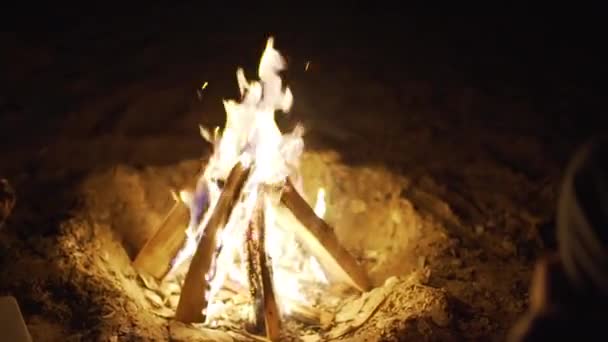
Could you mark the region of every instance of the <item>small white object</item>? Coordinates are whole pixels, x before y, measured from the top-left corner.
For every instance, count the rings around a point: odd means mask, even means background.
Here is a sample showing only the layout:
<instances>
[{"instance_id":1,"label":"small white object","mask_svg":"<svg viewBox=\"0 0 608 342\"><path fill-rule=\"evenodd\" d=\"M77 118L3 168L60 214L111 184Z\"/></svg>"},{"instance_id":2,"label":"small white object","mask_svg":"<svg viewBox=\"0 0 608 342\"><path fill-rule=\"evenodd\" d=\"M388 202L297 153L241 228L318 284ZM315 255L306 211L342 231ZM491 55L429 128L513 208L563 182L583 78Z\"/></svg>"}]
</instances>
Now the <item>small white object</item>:
<instances>
[{"instance_id":1,"label":"small white object","mask_svg":"<svg viewBox=\"0 0 608 342\"><path fill-rule=\"evenodd\" d=\"M324 218L325 213L326 211L325 190L323 187L319 188L317 194L316 203L314 207L314 211L316 215L320 218Z\"/></svg>"},{"instance_id":2,"label":"small white object","mask_svg":"<svg viewBox=\"0 0 608 342\"><path fill-rule=\"evenodd\" d=\"M11 296L0 297L0 333L1 331L3 341L22 342L32 342L32 340L20 310L17 302L15 298Z\"/></svg>"}]
</instances>

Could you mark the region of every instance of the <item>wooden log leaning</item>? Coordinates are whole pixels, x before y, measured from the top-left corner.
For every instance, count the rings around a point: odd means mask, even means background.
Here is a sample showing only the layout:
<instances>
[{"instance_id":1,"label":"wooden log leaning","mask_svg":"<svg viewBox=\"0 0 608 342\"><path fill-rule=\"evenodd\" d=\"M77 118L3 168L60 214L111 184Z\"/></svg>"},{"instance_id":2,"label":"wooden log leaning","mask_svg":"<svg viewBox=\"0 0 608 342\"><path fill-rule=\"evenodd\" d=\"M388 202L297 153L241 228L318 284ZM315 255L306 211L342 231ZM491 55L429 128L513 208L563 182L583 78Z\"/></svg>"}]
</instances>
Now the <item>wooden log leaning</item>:
<instances>
[{"instance_id":1,"label":"wooden log leaning","mask_svg":"<svg viewBox=\"0 0 608 342\"><path fill-rule=\"evenodd\" d=\"M279 211L278 219L287 220L285 228L295 229L297 233L312 254L318 258L319 262L327 268L332 275L339 274L354 287L363 292L367 291L371 289L371 285L367 274L350 253L341 246L333 229L322 219L318 217L310 206L300 195L294 187L291 181L288 179L284 190L281 196L281 203L291 212L293 218L287 217L286 213Z\"/></svg>"},{"instance_id":2,"label":"wooden log leaning","mask_svg":"<svg viewBox=\"0 0 608 342\"><path fill-rule=\"evenodd\" d=\"M133 263L134 268L138 271L149 275L159 280L165 277L171 267L171 262L175 257L184 244L186 237L186 232L189 216L189 209L182 203L177 200L153 235L138 253Z\"/></svg>"},{"instance_id":3,"label":"wooden log leaning","mask_svg":"<svg viewBox=\"0 0 608 342\"><path fill-rule=\"evenodd\" d=\"M257 229L258 239L260 248L259 259L260 269L262 281L262 285L264 314L264 319L266 334L266 338L273 342L280 340L281 324L281 319L277 301L274 290L272 279L271 265L270 260L267 260L267 255L265 247L265 232L266 234L264 207L264 199L262 197L257 210L254 214L253 220L255 221L254 225Z\"/></svg>"},{"instance_id":4,"label":"wooden log leaning","mask_svg":"<svg viewBox=\"0 0 608 342\"><path fill-rule=\"evenodd\" d=\"M253 218L249 223L246 231L245 244L247 277L249 288L249 295L253 304L252 312L252 316L246 329L249 332L258 335L263 332L264 326L264 318L263 291L263 287L261 275L261 258L260 253L264 253L264 247L260 245L259 234L259 229L255 217L259 215L258 212L261 208L261 199L258 198L253 214Z\"/></svg>"},{"instance_id":5,"label":"wooden log leaning","mask_svg":"<svg viewBox=\"0 0 608 342\"><path fill-rule=\"evenodd\" d=\"M230 172L223 190L210 218L205 227L203 235L200 240L186 276L176 311L175 319L184 323L202 322L206 319L202 310L207 308L207 304L206 294L209 290L209 285L206 277L212 265L216 247L216 237L218 233L226 224L234 206L238 200L243 186L249 174L250 169L245 167L241 163L237 163Z\"/></svg>"}]
</instances>

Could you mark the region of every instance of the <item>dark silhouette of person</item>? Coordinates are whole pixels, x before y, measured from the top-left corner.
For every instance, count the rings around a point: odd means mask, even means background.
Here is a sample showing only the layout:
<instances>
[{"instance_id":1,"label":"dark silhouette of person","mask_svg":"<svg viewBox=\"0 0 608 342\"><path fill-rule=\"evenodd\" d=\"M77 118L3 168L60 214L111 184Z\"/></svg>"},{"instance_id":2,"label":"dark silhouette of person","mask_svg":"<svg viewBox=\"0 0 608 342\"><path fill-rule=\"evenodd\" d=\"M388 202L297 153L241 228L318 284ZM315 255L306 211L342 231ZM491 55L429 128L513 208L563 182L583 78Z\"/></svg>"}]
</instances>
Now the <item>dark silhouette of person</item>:
<instances>
[{"instance_id":1,"label":"dark silhouette of person","mask_svg":"<svg viewBox=\"0 0 608 342\"><path fill-rule=\"evenodd\" d=\"M571 341L576 339L588 341L601 341L608 340L608 169L608 137L600 137L592 140L581 147L571 160L565 172L557 206L556 224L557 234L557 252L547 256L538 261L531 281L529 310L513 328L508 341L536 341L559 340Z\"/></svg>"}]
</instances>

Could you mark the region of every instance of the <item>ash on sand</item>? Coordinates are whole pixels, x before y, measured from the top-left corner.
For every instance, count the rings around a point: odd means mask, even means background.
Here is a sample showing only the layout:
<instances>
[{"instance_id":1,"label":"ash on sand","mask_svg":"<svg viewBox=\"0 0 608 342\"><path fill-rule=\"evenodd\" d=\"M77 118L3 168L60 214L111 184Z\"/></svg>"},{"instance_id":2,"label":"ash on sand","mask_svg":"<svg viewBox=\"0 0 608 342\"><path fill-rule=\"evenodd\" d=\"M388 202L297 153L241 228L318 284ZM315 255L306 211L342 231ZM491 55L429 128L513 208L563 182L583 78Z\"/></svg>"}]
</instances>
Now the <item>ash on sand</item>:
<instances>
[{"instance_id":1,"label":"ash on sand","mask_svg":"<svg viewBox=\"0 0 608 342\"><path fill-rule=\"evenodd\" d=\"M309 152L302 157L302 174L308 199L313 199L318 187L324 186L327 196L327 220L335 229L340 241L366 268L376 288L368 293L347 298L323 327L298 327L307 341L336 339L354 341L501 339L505 331L526 306L526 287L529 265L519 257L516 248L489 224L481 227L467 227L435 193L442 193L432 181L416 184L383 168L348 166L332 152ZM170 329L170 321L154 313L155 305L145 296L145 285L132 268L129 262L150 236L173 202L169 190L189 185L200 166L200 161L186 161L177 165L137 169L121 165L85 177L74 190L79 200L61 217L55 217L62 198L50 199L46 208L30 208L24 203L0 235L0 264L4 273L0 283L0 292L13 294L18 298L34 341L110 341L190 339L206 340L192 328Z\"/></svg>"}]
</instances>

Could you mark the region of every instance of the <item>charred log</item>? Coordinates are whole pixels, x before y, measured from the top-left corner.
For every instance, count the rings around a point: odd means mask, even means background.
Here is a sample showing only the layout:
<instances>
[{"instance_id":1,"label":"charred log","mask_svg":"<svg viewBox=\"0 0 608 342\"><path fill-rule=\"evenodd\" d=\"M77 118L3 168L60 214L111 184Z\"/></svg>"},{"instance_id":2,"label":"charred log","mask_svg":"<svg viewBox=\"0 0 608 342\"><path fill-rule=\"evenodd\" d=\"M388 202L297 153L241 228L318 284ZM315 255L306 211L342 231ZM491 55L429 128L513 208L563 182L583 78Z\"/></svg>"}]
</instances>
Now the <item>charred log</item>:
<instances>
[{"instance_id":1,"label":"charred log","mask_svg":"<svg viewBox=\"0 0 608 342\"><path fill-rule=\"evenodd\" d=\"M199 322L204 321L205 317L203 311L208 305L206 296L209 290L209 281L207 277L211 269L216 252L216 238L219 232L224 228L233 209L240 195L243 186L249 174L250 168L244 167L241 163L237 163L231 171L219 199L207 224L204 229L204 233L200 240L186 276L182 291L176 312L176 319L184 323Z\"/></svg>"}]
</instances>

